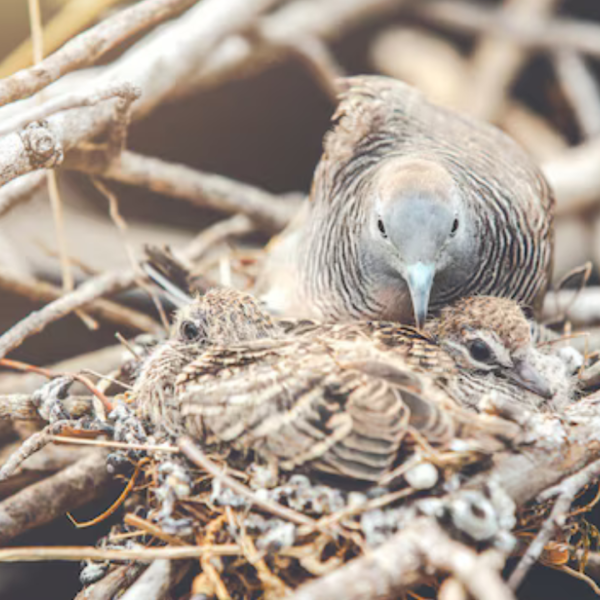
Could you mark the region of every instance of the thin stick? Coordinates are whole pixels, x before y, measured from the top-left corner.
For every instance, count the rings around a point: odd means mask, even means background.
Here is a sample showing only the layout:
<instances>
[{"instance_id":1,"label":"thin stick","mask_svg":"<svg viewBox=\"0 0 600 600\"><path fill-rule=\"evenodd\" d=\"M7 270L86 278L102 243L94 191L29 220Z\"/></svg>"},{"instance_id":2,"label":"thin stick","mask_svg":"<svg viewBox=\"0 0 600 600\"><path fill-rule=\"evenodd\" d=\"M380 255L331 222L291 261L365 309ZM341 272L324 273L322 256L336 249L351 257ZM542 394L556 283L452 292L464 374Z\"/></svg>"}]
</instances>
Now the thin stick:
<instances>
[{"instance_id":1,"label":"thin stick","mask_svg":"<svg viewBox=\"0 0 600 600\"><path fill-rule=\"evenodd\" d=\"M550 515L543 524L537 535L515 568L509 579L509 584L514 591L519 587L529 570L542 553L545 546L552 538L557 527L564 525L571 505L578 493L587 485L600 477L600 461L596 461L563 481L556 486L548 489L538 496L538 501L542 502L558 495Z\"/></svg>"},{"instance_id":2,"label":"thin stick","mask_svg":"<svg viewBox=\"0 0 600 600\"><path fill-rule=\"evenodd\" d=\"M196 0L145 0L117 13L69 41L56 52L35 66L17 73L0 81L0 106L28 97L70 72L92 64L104 54L138 32L167 19L195 3Z\"/></svg>"},{"instance_id":3,"label":"thin stick","mask_svg":"<svg viewBox=\"0 0 600 600\"><path fill-rule=\"evenodd\" d=\"M134 527L140 530L140 533L151 535L169 544L177 546L184 546L187 544L177 537L176 537L166 533L155 524L139 516L132 513L127 513L124 518L124 524Z\"/></svg>"},{"instance_id":4,"label":"thin stick","mask_svg":"<svg viewBox=\"0 0 600 600\"><path fill-rule=\"evenodd\" d=\"M23 362L5 358L0 358L0 365L20 371L37 373L49 379L52 379L61 376L70 377L78 381L87 387L90 392L99 399L107 411L112 410L113 404L88 378L80 374L54 372L48 369L34 366Z\"/></svg>"},{"instance_id":5,"label":"thin stick","mask_svg":"<svg viewBox=\"0 0 600 600\"><path fill-rule=\"evenodd\" d=\"M119 232L129 261L132 268L137 274L136 283L141 288L149 295L156 308L164 328L169 330L169 322L162 304L159 298L152 288L146 284L144 271L140 266L132 246L128 238L128 227L126 222L120 212L117 197L106 185L96 178L92 178L92 182L98 191L104 195L108 202L109 206L109 214L112 220Z\"/></svg>"},{"instance_id":6,"label":"thin stick","mask_svg":"<svg viewBox=\"0 0 600 600\"><path fill-rule=\"evenodd\" d=\"M303 514L291 509L271 500L258 498L254 492L241 483L229 476L217 465L207 457L191 438L187 437L183 437L178 440L178 445L181 451L188 459L211 475L216 479L236 493L247 499L253 504L262 508L267 511L288 521L301 525L313 526L317 524L315 520Z\"/></svg>"},{"instance_id":7,"label":"thin stick","mask_svg":"<svg viewBox=\"0 0 600 600\"><path fill-rule=\"evenodd\" d=\"M133 560L143 562L151 562L158 559L183 560L197 558L207 554L218 556L237 556L243 553L237 544L222 544L218 545L201 547L197 546L190 546L130 549L101 549L93 547L79 547L75 546L69 547L27 547L0 549L0 562L30 562L53 561L80 561L84 560L111 561L124 561Z\"/></svg>"},{"instance_id":8,"label":"thin stick","mask_svg":"<svg viewBox=\"0 0 600 600\"><path fill-rule=\"evenodd\" d=\"M160 333L163 329L154 319L141 312L106 299L99 298L90 303L87 307L87 311L96 317L116 324L121 326L149 333ZM19 275L5 268L0 267L0 288L13 293L30 299L35 302L50 302L58 299L63 296L61 289L50 283Z\"/></svg>"},{"instance_id":9,"label":"thin stick","mask_svg":"<svg viewBox=\"0 0 600 600\"><path fill-rule=\"evenodd\" d=\"M131 103L141 96L141 91L138 87L128 82L111 81L107 83L103 83L90 91L86 89L62 95L26 111L17 113L14 117L4 120L0 125L0 136L4 136L23 128L33 122L43 120L59 112L81 107L92 106L104 101L120 98Z\"/></svg>"},{"instance_id":10,"label":"thin stick","mask_svg":"<svg viewBox=\"0 0 600 600\"><path fill-rule=\"evenodd\" d=\"M115 512L126 500L133 488L142 467L151 460L147 457L140 459L136 465L133 473L119 497L109 508L98 516L88 521L79 522L68 512L67 516L72 523L79 529L93 526L103 521Z\"/></svg>"},{"instance_id":11,"label":"thin stick","mask_svg":"<svg viewBox=\"0 0 600 600\"><path fill-rule=\"evenodd\" d=\"M64 167L81 171L117 181L146 188L159 193L185 200L198 207L209 208L236 215L246 215L255 222L258 227L270 232L277 232L284 228L298 209L297 203L270 193L262 189L215 174L202 172L181 164L174 163L125 150L107 163L98 160L95 152L83 150L71 153Z\"/></svg>"},{"instance_id":12,"label":"thin stick","mask_svg":"<svg viewBox=\"0 0 600 600\"><path fill-rule=\"evenodd\" d=\"M123 272L110 272L90 280L68 294L48 304L38 311L30 314L0 336L0 357L4 357L9 352L19 346L28 337L45 329L47 325L79 308L83 307L102 296L120 291L132 285L135 280L135 273L128 271Z\"/></svg>"},{"instance_id":13,"label":"thin stick","mask_svg":"<svg viewBox=\"0 0 600 600\"><path fill-rule=\"evenodd\" d=\"M163 452L176 454L180 453L179 447L165 445L135 444L105 440L97 440L80 438L76 438L65 436L49 436L49 440L55 443L102 447L105 448L110 448L151 452Z\"/></svg>"}]
</instances>

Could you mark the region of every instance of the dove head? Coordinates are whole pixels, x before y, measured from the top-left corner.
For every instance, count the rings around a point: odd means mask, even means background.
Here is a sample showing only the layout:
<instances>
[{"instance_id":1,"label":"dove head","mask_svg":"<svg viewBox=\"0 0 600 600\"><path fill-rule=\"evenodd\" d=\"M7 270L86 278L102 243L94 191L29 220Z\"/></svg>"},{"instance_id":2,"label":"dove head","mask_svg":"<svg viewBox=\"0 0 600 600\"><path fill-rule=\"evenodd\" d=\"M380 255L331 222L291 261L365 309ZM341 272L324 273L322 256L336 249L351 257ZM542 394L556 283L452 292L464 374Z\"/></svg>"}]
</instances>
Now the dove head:
<instances>
[{"instance_id":1,"label":"dove head","mask_svg":"<svg viewBox=\"0 0 600 600\"><path fill-rule=\"evenodd\" d=\"M473 373L493 373L510 381L514 384L547 400L554 396L546 375L542 374L537 366L543 362L543 356L533 345L530 325L523 311L515 301L504 298L480 296L460 300L453 305L442 310L439 320L432 327L441 344L455 359L460 368Z\"/></svg>"},{"instance_id":2,"label":"dove head","mask_svg":"<svg viewBox=\"0 0 600 600\"><path fill-rule=\"evenodd\" d=\"M374 176L374 188L370 193L373 200L368 234L370 265L380 265L381 275L388 280L385 287L389 290L391 278L410 297L413 319L420 329L424 324L431 298L438 280L449 277L456 279L467 275L473 254L473 233L459 188L447 169L434 160L406 157L394 157L385 161Z\"/></svg>"},{"instance_id":3,"label":"dove head","mask_svg":"<svg viewBox=\"0 0 600 600\"><path fill-rule=\"evenodd\" d=\"M171 338L183 344L204 347L216 345L223 346L262 338L277 334L278 327L253 296L230 288L214 288L178 310L171 332Z\"/></svg>"}]
</instances>

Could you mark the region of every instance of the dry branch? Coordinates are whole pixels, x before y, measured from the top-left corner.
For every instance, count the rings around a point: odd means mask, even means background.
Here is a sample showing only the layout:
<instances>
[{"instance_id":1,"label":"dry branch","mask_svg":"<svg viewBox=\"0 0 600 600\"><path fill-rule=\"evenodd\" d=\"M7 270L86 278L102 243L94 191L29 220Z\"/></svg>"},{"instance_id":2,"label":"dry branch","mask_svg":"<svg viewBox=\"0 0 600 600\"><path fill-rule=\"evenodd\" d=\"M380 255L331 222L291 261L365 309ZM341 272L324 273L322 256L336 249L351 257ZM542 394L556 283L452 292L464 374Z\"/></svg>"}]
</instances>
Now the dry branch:
<instances>
[{"instance_id":1,"label":"dry branch","mask_svg":"<svg viewBox=\"0 0 600 600\"><path fill-rule=\"evenodd\" d=\"M593 471L585 468L600 459L600 410L593 396L580 401L567 410L565 415L541 415L522 410L513 411L512 417L523 425L524 452L502 452L494 455L492 470L476 477L467 484L467 489L476 489L480 486L498 485L519 507L573 474L567 489L569 493L588 484L597 470L597 463L590 467ZM420 581L419 577L425 565L452 572L435 554L429 555L434 542L439 543L437 526L425 519L422 530L414 523L366 556L356 559L340 569L300 589L294 596L294 600L315 600L340 596L357 600L395 594ZM475 597L490 598L481 588L473 589L476 576L472 571L468 581L458 577ZM507 589L499 585L495 589L498 594L507 594ZM429 543L421 544L429 535Z\"/></svg>"},{"instance_id":2,"label":"dry branch","mask_svg":"<svg viewBox=\"0 0 600 600\"><path fill-rule=\"evenodd\" d=\"M60 49L35 66L20 71L0 82L0 106L32 95L71 71L93 64L104 54L128 38L143 30L167 19L195 3L196 0L146 0L116 14L72 39Z\"/></svg>"},{"instance_id":3,"label":"dry branch","mask_svg":"<svg viewBox=\"0 0 600 600\"><path fill-rule=\"evenodd\" d=\"M141 562L151 562L158 559L183 560L198 558L206 554L217 556L236 556L241 554L241 549L236 544L222 544L211 546L186 546L130 549L101 549L93 547L79 547L75 546L69 547L48 547L12 548L0 549L0 563L7 562L73 561L78 562L85 559L94 560L133 560Z\"/></svg>"},{"instance_id":4,"label":"dry branch","mask_svg":"<svg viewBox=\"0 0 600 600\"><path fill-rule=\"evenodd\" d=\"M490 121L497 121L504 109L506 100L512 84L524 65L528 52L511 38L504 35L497 29L492 32L488 31L484 39L480 41L473 54L469 84L465 89L468 98L467 102L471 113L479 118ZM509 23L516 23L524 27L546 22L546 16L552 12L558 0L507 0L503 3L497 18Z\"/></svg>"},{"instance_id":5,"label":"dry branch","mask_svg":"<svg viewBox=\"0 0 600 600\"><path fill-rule=\"evenodd\" d=\"M123 590L127 589L137 579L143 567L135 563L130 565L117 566L98 582L86 587L76 596L75 600L113 600Z\"/></svg>"},{"instance_id":6,"label":"dry branch","mask_svg":"<svg viewBox=\"0 0 600 600\"><path fill-rule=\"evenodd\" d=\"M543 318L549 319L554 318L566 311L566 315L573 324L587 326L600 322L600 287L596 286L580 290L575 296L575 290L563 290L549 294L546 298L544 302Z\"/></svg>"},{"instance_id":7,"label":"dry branch","mask_svg":"<svg viewBox=\"0 0 600 600\"><path fill-rule=\"evenodd\" d=\"M84 505L106 491L112 481L112 476L107 472L104 452L98 451L87 456L66 469L46 479L23 490L0 503L0 544L5 545L20 534L49 522L69 511Z\"/></svg>"},{"instance_id":8,"label":"dry branch","mask_svg":"<svg viewBox=\"0 0 600 600\"><path fill-rule=\"evenodd\" d=\"M111 272L92 279L82 285L72 292L48 304L38 311L30 314L7 331L0 338L0 359L17 347L29 336L44 330L47 325L63 317L76 309L83 307L103 296L119 292L133 285L136 275L130 271L124 272Z\"/></svg>"},{"instance_id":9,"label":"dry branch","mask_svg":"<svg viewBox=\"0 0 600 600\"><path fill-rule=\"evenodd\" d=\"M180 95L190 94L198 88L249 70L266 68L276 59L288 54L281 51L293 39L311 39L330 40L365 22L398 11L401 4L398 0L330 0L326 3L316 0L298 0L255 22L257 15L276 0L206 0L178 19L147 36L131 48L119 59L93 76L94 85L113 80L130 81L141 88L142 96L135 106L134 117L142 116L159 104ZM77 109L50 117L48 129L51 133L49 143L54 149L50 156L56 158L59 145L65 153L80 143L102 133L114 118L114 109L105 103L94 107ZM27 167L27 157L21 145L0 140L0 158L6 157L8 163L20 166L7 171L1 181L8 181L33 169L56 164L48 158ZM235 34L255 24L264 43L258 48L245 38ZM64 86L58 86L57 93L64 93L70 85L67 77ZM29 189L33 186L24 178L22 186ZM77 85L91 85L89 77L84 84L77 78Z\"/></svg>"},{"instance_id":10,"label":"dry branch","mask_svg":"<svg viewBox=\"0 0 600 600\"><path fill-rule=\"evenodd\" d=\"M42 170L23 177L19 177L0 188L0 216L5 214L18 204L29 200L41 187L46 181L46 172Z\"/></svg>"},{"instance_id":11,"label":"dry branch","mask_svg":"<svg viewBox=\"0 0 600 600\"><path fill-rule=\"evenodd\" d=\"M415 3L411 6L415 13L430 23L440 26L448 27L472 34L486 33L491 34L501 34L511 38L523 46L542 49L567 49L600 57L600 26L589 22L556 18L544 21L534 20L516 21L503 18L501 10L486 7L476 3L459 0L429 0L429 2Z\"/></svg>"},{"instance_id":12,"label":"dry branch","mask_svg":"<svg viewBox=\"0 0 600 600\"><path fill-rule=\"evenodd\" d=\"M114 302L102 299L98 299L88 305L88 312L94 316L116 324L120 326L151 333L159 333L163 329L155 320L140 312L120 305ZM0 268L0 288L27 298L36 302L49 302L54 301L62 297L63 293L61 289L49 283L15 275L5 269Z\"/></svg>"},{"instance_id":13,"label":"dry branch","mask_svg":"<svg viewBox=\"0 0 600 600\"><path fill-rule=\"evenodd\" d=\"M300 525L314 526L316 523L313 519L303 514L272 501L260 498L245 486L228 475L217 465L210 460L194 442L191 438L183 437L178 443L180 449L185 456L192 462L208 473L222 484L247 499L252 503L271 513L284 519Z\"/></svg>"},{"instance_id":14,"label":"dry branch","mask_svg":"<svg viewBox=\"0 0 600 600\"><path fill-rule=\"evenodd\" d=\"M558 216L582 212L597 204L600 198L600 171L597 167L600 162L600 140L594 139L570 149L554 159L547 161L543 166L544 172L556 194L557 202L557 212Z\"/></svg>"},{"instance_id":15,"label":"dry branch","mask_svg":"<svg viewBox=\"0 0 600 600\"><path fill-rule=\"evenodd\" d=\"M66 167L82 171L132 185L144 187L156 192L188 201L194 205L205 208L209 208L230 214L240 214L245 215L255 222L257 226L271 232L277 232L285 227L297 209L296 204L257 188L219 175L201 172L181 164L170 163L163 160L125 151L105 165L96 157L94 152L74 152L67 162Z\"/></svg>"},{"instance_id":16,"label":"dry branch","mask_svg":"<svg viewBox=\"0 0 600 600\"><path fill-rule=\"evenodd\" d=\"M294 600L326 600L337 597L342 597L348 600L370 600L374 598L394 597L423 581L424 575L432 569L452 573L477 600L510 600L515 598L502 580L498 572L488 566L485 560L467 547L450 539L436 523L426 518L420 518L364 557L351 562L330 574L304 586L291 596Z\"/></svg>"},{"instance_id":17,"label":"dry branch","mask_svg":"<svg viewBox=\"0 0 600 600\"><path fill-rule=\"evenodd\" d=\"M125 351L122 345L118 344L77 356L51 365L48 370L58 373L63 372L75 373L84 370L92 364L97 372L108 373L115 370L122 364ZM30 394L37 390L46 380L45 376L32 372L20 374L8 373L0 374L0 394Z\"/></svg>"},{"instance_id":18,"label":"dry branch","mask_svg":"<svg viewBox=\"0 0 600 600\"><path fill-rule=\"evenodd\" d=\"M141 88L143 95L136 108L137 116L144 114L167 99L199 67L216 45L229 35L250 26L260 12L268 8L276 0L207 0L190 10L182 17L140 42L141 49L136 46L103 72L103 76L96 79L90 90L117 80L130 82ZM115 107L113 102L105 102L94 106L74 109L55 114L37 130L33 141L29 141L30 133L26 139L21 139L22 135L12 134L0 139L0 185L35 169L52 167L61 162L63 153L80 143L100 134L115 119Z\"/></svg>"},{"instance_id":19,"label":"dry branch","mask_svg":"<svg viewBox=\"0 0 600 600\"><path fill-rule=\"evenodd\" d=\"M567 50L560 50L555 53L554 64L556 72L564 93L569 101L579 125L586 137L594 137L600 133L600 90L593 74L586 63L584 58L575 52Z\"/></svg>"},{"instance_id":20,"label":"dry branch","mask_svg":"<svg viewBox=\"0 0 600 600\"><path fill-rule=\"evenodd\" d=\"M121 596L122 600L161 600L172 597L171 593L172 587L176 584L177 580L181 575L182 566L166 559L158 559L151 564L146 570L126 592ZM187 565L182 568L186 569Z\"/></svg>"},{"instance_id":21,"label":"dry branch","mask_svg":"<svg viewBox=\"0 0 600 600\"><path fill-rule=\"evenodd\" d=\"M140 96L140 90L128 82L112 82L100 86L95 90L75 92L56 97L45 103L27 111L22 112L9 119L0 122L0 136L5 136L27 126L33 122L43 120L58 112L86 106L93 106L101 102L115 98L120 98L130 104Z\"/></svg>"}]
</instances>

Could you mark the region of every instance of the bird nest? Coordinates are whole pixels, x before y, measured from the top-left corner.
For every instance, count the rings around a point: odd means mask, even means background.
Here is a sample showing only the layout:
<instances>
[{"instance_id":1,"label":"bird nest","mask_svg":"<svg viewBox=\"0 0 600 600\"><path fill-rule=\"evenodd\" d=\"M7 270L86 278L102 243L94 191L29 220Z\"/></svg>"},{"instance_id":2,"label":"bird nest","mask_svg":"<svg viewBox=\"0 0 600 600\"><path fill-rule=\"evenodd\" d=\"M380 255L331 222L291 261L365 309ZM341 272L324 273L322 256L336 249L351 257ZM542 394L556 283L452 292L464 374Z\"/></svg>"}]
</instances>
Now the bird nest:
<instances>
[{"instance_id":1,"label":"bird nest","mask_svg":"<svg viewBox=\"0 0 600 600\"><path fill-rule=\"evenodd\" d=\"M304 469L284 470L275 462L225 444L200 444L188 437L175 435L138 419L134 392L119 392L119 385L133 382L149 349L147 335L127 350L134 353L100 388L83 375L43 373L54 377L18 407L22 417L35 410L50 422L42 432L33 435L1 469L2 479L18 471L23 460L50 442L97 447L92 456L79 459L88 466L77 477L124 482L119 497L104 513L85 523L72 518L77 527L96 526L106 520L113 524L94 548L27 548L30 556L83 561L81 599L92 593L107 594L134 585L143 588L144 579L167 586L181 598L278 598L295 591L298 598L329 597L330 593L346 593L357 576L371 593L377 589L409 598L433 598L457 582L478 594L478 573L502 589L495 570L507 557L523 555L520 564L525 571L534 559L583 579L597 589L585 571L597 548L598 530L585 518L600 497L593 479L598 466L588 457L574 456L573 448L595 436L600 420L593 395L574 404L561 415L524 409L505 414L470 415L471 428L456 429L453 437L435 448L415 429L408 428L403 451L382 484L372 485ZM560 479L549 475L557 458L575 461L568 470L576 473L555 488L551 485ZM460 431L482 431L476 448ZM92 396L72 395L72 384L86 385ZM9 557L23 556L22 550L1 550ZM4 360L6 364L30 371L31 367ZM142 567L150 561L153 565L141 576ZM388 573L385 564L393 564L393 573Z\"/></svg>"}]
</instances>

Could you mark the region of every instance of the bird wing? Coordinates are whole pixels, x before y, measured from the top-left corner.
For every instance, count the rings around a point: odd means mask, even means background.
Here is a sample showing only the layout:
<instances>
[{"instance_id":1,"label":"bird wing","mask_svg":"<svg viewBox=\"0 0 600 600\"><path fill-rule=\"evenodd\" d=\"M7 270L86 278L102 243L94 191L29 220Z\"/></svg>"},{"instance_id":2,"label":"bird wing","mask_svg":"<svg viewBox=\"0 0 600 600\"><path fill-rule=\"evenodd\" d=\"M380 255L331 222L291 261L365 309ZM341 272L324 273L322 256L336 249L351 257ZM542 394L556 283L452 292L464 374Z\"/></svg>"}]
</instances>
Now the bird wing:
<instances>
[{"instance_id":1,"label":"bird wing","mask_svg":"<svg viewBox=\"0 0 600 600\"><path fill-rule=\"evenodd\" d=\"M261 341L243 346L210 350L188 366L177 380L177 394L181 412L191 433L201 438L213 436L222 441L233 442L279 459L285 469L309 463L315 469L366 480L377 480L398 458L403 439L410 425L435 442L452 439L453 425L436 403L452 403L448 396L429 379L414 369L401 354L379 347L376 341L305 336L300 338Z\"/></svg>"}]
</instances>

